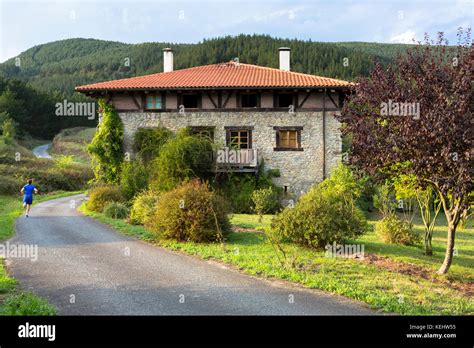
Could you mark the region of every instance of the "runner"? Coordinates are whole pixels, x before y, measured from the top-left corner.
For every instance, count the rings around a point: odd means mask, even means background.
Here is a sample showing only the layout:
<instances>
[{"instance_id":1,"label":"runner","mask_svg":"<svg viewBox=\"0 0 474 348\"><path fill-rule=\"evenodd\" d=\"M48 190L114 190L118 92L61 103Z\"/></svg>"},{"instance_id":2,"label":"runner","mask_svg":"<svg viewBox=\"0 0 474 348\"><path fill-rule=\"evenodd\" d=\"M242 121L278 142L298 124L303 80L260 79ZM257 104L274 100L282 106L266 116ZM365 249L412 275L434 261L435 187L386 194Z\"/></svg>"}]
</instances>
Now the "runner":
<instances>
[{"instance_id":1,"label":"runner","mask_svg":"<svg viewBox=\"0 0 474 348\"><path fill-rule=\"evenodd\" d=\"M23 206L25 209L25 217L28 217L29 213L33 200L33 193L37 193L39 192L36 186L32 185L32 179L29 179L27 184L22 188L20 192L25 195L24 196L23 202Z\"/></svg>"}]
</instances>

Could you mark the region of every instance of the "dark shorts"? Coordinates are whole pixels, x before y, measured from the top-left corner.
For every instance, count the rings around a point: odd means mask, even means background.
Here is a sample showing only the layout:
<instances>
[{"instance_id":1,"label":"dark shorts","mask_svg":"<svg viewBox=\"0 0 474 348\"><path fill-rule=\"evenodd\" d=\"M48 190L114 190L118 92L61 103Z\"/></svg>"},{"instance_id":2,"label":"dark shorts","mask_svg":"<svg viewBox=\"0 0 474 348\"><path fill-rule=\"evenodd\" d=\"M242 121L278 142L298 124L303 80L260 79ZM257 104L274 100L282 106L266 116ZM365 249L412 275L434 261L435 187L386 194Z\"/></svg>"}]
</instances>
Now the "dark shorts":
<instances>
[{"instance_id":1,"label":"dark shorts","mask_svg":"<svg viewBox=\"0 0 474 348\"><path fill-rule=\"evenodd\" d=\"M31 205L33 201L33 197L31 196L25 196L23 200L24 205L25 204L27 204Z\"/></svg>"}]
</instances>

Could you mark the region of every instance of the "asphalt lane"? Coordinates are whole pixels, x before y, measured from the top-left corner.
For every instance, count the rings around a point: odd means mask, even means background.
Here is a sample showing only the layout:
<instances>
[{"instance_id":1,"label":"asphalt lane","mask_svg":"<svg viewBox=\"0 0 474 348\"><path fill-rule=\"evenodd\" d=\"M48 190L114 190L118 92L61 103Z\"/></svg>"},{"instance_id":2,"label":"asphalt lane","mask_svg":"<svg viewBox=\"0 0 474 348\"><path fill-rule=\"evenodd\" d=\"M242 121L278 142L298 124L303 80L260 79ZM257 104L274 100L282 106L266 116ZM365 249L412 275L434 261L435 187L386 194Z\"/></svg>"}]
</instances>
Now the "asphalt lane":
<instances>
[{"instance_id":1,"label":"asphalt lane","mask_svg":"<svg viewBox=\"0 0 474 348\"><path fill-rule=\"evenodd\" d=\"M164 249L120 234L108 227L77 212L77 208L84 198L83 194L44 202L33 207L29 218L21 217L16 222L16 236L8 242L12 245L38 245L37 261L25 257L8 259L8 269L19 281L21 286L49 299L58 309L59 314L66 315L370 315L376 313L363 304L321 291L306 289L281 281L266 280L246 275L215 262L210 262Z\"/></svg>"},{"instance_id":2,"label":"asphalt lane","mask_svg":"<svg viewBox=\"0 0 474 348\"><path fill-rule=\"evenodd\" d=\"M33 148L33 150L32 151L35 156L39 158L44 158L51 159L52 157L48 152L49 147L50 149L51 144L49 143L44 145L43 145Z\"/></svg>"}]
</instances>

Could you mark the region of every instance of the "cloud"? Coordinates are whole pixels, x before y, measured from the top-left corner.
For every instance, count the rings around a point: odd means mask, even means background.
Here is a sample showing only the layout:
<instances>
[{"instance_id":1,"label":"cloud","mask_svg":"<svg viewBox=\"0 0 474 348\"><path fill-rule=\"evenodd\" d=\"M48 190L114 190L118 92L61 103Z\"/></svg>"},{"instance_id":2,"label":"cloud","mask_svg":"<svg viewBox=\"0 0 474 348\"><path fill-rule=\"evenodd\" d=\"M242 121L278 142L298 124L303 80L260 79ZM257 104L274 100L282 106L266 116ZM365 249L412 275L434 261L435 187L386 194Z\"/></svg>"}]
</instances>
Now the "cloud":
<instances>
[{"instance_id":1,"label":"cloud","mask_svg":"<svg viewBox=\"0 0 474 348\"><path fill-rule=\"evenodd\" d=\"M296 18L298 12L304 11L304 7L300 6L296 7L289 7L286 9L276 10L268 13L268 8L258 8L254 11L261 11L254 14L246 15L231 22L237 24L246 23L255 23L266 22L277 21L283 18L284 19L292 20Z\"/></svg>"},{"instance_id":2,"label":"cloud","mask_svg":"<svg viewBox=\"0 0 474 348\"><path fill-rule=\"evenodd\" d=\"M414 31L410 29L400 34L392 36L390 39L390 42L394 43L398 43L411 44L415 42L412 40L416 40L416 35Z\"/></svg>"},{"instance_id":3,"label":"cloud","mask_svg":"<svg viewBox=\"0 0 474 348\"><path fill-rule=\"evenodd\" d=\"M400 43L411 43L416 32L419 41L425 32L434 37L438 31L443 31L451 42L456 42L456 30L458 26L472 26L472 2L465 0L452 0L446 3L439 0L394 0L390 1L358 0L336 0L330 2L326 0L200 0L196 1L182 0L173 1L165 0L121 0L39 0L35 2L28 0L0 0L0 61L15 56L20 52L39 44L74 37L87 37L131 43L139 43L148 41L192 43L207 38L241 34L268 34L275 37L310 39L317 41L370 41Z\"/></svg>"}]
</instances>

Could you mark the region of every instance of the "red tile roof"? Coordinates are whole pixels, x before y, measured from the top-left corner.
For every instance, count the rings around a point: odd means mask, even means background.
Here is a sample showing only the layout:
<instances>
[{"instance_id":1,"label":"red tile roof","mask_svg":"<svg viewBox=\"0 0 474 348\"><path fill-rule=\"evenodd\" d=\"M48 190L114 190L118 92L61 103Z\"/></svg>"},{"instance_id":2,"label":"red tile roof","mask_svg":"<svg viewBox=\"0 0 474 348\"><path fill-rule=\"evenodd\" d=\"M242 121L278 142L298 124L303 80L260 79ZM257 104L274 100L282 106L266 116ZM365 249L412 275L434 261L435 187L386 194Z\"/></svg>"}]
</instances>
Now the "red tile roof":
<instances>
[{"instance_id":1,"label":"red tile roof","mask_svg":"<svg viewBox=\"0 0 474 348\"><path fill-rule=\"evenodd\" d=\"M348 87L353 84L346 81L312 75L247 64L231 62L216 64L195 67L167 72L152 74L143 76L78 86L75 90L81 92L103 90L182 89L249 88L304 88L327 87Z\"/></svg>"}]
</instances>

